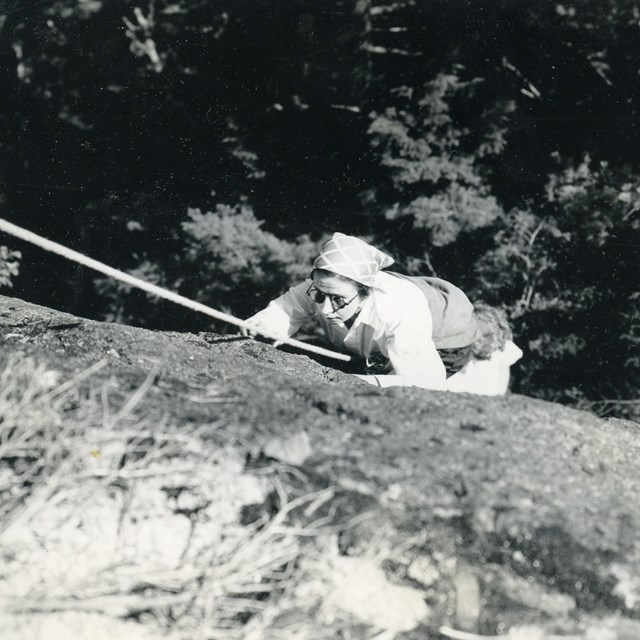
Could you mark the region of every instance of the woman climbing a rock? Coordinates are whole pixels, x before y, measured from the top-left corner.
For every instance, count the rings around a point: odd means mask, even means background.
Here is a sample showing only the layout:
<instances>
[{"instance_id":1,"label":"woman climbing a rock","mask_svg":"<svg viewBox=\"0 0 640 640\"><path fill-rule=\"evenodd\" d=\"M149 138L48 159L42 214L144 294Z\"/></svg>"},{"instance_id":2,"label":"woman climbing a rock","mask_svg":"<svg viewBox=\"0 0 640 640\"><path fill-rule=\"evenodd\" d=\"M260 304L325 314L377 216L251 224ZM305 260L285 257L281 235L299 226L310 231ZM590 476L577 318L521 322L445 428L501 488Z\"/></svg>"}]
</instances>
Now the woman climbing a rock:
<instances>
[{"instance_id":1,"label":"woman climbing a rock","mask_svg":"<svg viewBox=\"0 0 640 640\"><path fill-rule=\"evenodd\" d=\"M398 386L415 386L427 389L462 391L492 395L506 393L510 367L523 354L512 342L506 318L487 306L477 312L465 294L457 287L439 278L407 276L384 270L395 261L390 256L356 237L336 233L322 248L313 265L310 279L292 288L246 321L243 333L248 336L255 330L263 330L272 335L293 336L310 317L319 323L329 344L334 348L345 350L362 358L361 373L355 375L369 383L381 387Z\"/></svg>"}]
</instances>

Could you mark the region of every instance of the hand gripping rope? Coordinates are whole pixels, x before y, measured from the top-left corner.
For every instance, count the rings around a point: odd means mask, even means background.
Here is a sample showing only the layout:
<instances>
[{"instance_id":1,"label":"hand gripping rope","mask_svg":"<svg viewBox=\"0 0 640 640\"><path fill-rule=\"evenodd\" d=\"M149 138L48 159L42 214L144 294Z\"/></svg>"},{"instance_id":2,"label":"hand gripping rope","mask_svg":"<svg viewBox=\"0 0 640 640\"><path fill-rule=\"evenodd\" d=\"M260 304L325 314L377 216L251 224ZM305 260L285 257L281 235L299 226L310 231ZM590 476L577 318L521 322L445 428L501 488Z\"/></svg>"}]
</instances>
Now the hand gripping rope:
<instances>
[{"instance_id":1,"label":"hand gripping rope","mask_svg":"<svg viewBox=\"0 0 640 640\"><path fill-rule=\"evenodd\" d=\"M288 344L300 349L344 361L351 361L350 356L318 347L290 338L282 338L250 326L246 322L231 315L224 313L158 286L147 282L123 272L29 231L0 218L0 230L39 247L45 250L59 255L110 277L157 296L224 322L240 327L246 327L268 338L275 340L277 344Z\"/></svg>"}]
</instances>

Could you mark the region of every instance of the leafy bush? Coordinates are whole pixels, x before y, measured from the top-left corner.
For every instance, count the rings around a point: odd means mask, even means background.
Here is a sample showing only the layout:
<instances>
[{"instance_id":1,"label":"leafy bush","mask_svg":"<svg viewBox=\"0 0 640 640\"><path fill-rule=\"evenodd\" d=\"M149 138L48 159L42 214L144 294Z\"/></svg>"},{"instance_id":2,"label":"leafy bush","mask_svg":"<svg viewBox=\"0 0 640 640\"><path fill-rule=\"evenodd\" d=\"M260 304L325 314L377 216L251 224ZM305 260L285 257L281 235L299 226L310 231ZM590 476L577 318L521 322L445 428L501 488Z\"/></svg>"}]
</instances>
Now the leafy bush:
<instances>
[{"instance_id":1,"label":"leafy bush","mask_svg":"<svg viewBox=\"0 0 640 640\"><path fill-rule=\"evenodd\" d=\"M19 261L21 258L21 253L18 251L13 251L4 246L0 246L0 287L12 287L12 283L11 278L19 275Z\"/></svg>"},{"instance_id":2,"label":"leafy bush","mask_svg":"<svg viewBox=\"0 0 640 640\"><path fill-rule=\"evenodd\" d=\"M454 244L462 233L468 233L491 225L502 214L502 208L492 194L482 166L482 158L501 149L504 144L500 115L493 114L491 125L480 121L471 124L456 117L456 106L471 99L482 81L478 78L464 80L460 71L448 73L439 73L417 90L405 86L395 89L393 98L396 106L388 107L381 113L373 113L369 131L372 148L378 155L387 180L376 194L381 204L391 201L383 212L388 223L385 227L389 233L401 237L396 239L400 252L409 256L415 255L416 246L444 247ZM504 103L501 107L505 115L513 109L513 105ZM402 239L402 229L412 232Z\"/></svg>"},{"instance_id":3,"label":"leafy bush","mask_svg":"<svg viewBox=\"0 0 640 640\"><path fill-rule=\"evenodd\" d=\"M476 264L476 293L509 309L516 333L526 352L516 388L526 393L608 412L614 410L619 415L639 417L640 413L637 390L640 383L638 287L636 247L640 244L640 178L625 170L612 171L605 162L596 166L586 155L578 164L558 160L559 170L549 176L545 198L539 213L518 210L500 218L495 228L495 244Z\"/></svg>"},{"instance_id":4,"label":"leafy bush","mask_svg":"<svg viewBox=\"0 0 640 640\"><path fill-rule=\"evenodd\" d=\"M316 247L307 236L300 237L297 242L283 241L271 233L262 229L263 222L256 218L251 207L245 204L233 206L218 204L216 210L202 213L200 209L188 209L189 220L182 224L186 239L186 248L184 252L185 273L188 273L186 287L199 301L233 311L237 315L247 315L254 312L272 298L280 294L288 287L309 274Z\"/></svg>"},{"instance_id":5,"label":"leafy bush","mask_svg":"<svg viewBox=\"0 0 640 640\"><path fill-rule=\"evenodd\" d=\"M247 317L292 285L308 276L319 245L303 235L294 242L279 239L273 234L262 229L264 223L256 218L251 207L246 204L230 205L218 204L214 211L203 212L197 208L188 209L188 219L182 223L172 254L162 258L151 259L147 256L140 256L138 265L126 272L134 276L241 318ZM98 292L108 308L103 316L106 320L174 330L203 330L211 328L211 319L191 312L127 285L107 278L102 278L95 281ZM220 331L229 329L226 325L215 328Z\"/></svg>"}]
</instances>

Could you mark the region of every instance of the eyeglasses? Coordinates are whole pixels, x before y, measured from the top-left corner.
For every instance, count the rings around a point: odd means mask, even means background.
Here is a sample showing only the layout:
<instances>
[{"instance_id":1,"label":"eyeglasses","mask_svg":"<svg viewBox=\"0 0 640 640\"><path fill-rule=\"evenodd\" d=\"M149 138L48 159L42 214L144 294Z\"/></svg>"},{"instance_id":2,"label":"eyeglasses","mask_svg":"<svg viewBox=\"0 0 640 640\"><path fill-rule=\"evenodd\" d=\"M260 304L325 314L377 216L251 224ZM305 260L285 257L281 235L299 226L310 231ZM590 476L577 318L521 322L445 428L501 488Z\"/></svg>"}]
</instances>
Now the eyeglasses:
<instances>
[{"instance_id":1,"label":"eyeglasses","mask_svg":"<svg viewBox=\"0 0 640 640\"><path fill-rule=\"evenodd\" d=\"M354 301L359 296L358 292L354 297L347 301L342 296L327 294L317 289L313 283L308 289L306 293L312 300L315 304L323 304L326 299L328 298L334 311L338 311L346 307Z\"/></svg>"}]
</instances>

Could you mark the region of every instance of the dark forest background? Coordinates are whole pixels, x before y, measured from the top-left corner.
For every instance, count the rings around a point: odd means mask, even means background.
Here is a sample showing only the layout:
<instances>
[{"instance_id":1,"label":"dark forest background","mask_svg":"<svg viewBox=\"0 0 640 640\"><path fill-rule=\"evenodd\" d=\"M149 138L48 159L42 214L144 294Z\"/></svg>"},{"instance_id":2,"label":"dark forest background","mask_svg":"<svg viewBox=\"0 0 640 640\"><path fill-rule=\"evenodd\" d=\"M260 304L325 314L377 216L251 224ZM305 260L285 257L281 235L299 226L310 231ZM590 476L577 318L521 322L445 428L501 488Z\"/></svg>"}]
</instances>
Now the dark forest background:
<instances>
[{"instance_id":1,"label":"dark forest background","mask_svg":"<svg viewBox=\"0 0 640 640\"><path fill-rule=\"evenodd\" d=\"M138 4L111 0L44 0L28 3L0 1L0 216L133 274L244 318L305 274L321 242L334 230L363 236L391 253L406 273L443 276L467 290L472 298L506 308L525 357L514 369L514 390L612 415L640 416L640 288L637 259L640 246L640 8L632 0L579 0L569 3L540 0L149 0ZM0 285L24 299L92 318L115 320L154 328L195 331L211 329L210 322L7 237L0 240Z\"/></svg>"}]
</instances>

